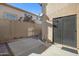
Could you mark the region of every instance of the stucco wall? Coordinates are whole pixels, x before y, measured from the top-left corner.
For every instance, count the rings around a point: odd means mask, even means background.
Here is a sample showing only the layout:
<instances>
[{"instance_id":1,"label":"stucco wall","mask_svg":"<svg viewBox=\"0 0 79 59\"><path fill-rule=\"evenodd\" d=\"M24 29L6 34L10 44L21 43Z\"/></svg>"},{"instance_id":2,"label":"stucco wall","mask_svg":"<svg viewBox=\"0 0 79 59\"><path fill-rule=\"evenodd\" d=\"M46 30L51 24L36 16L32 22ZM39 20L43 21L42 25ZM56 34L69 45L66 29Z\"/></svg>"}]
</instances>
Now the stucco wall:
<instances>
[{"instance_id":1,"label":"stucco wall","mask_svg":"<svg viewBox=\"0 0 79 59\"><path fill-rule=\"evenodd\" d=\"M30 13L29 13L18 10L15 9L5 5L1 5L0 3L0 43L3 42L5 42L9 40L10 38L10 40L15 38L26 37L33 36L34 35L38 35L40 33L41 29L40 25L35 23L29 22L24 22L23 21L21 22L17 20L21 17L24 17L25 12L27 14L30 14L36 18L32 18L35 19L37 19L38 16L34 15ZM14 14L17 18L15 20L9 19L6 18L5 20L4 14L7 13Z\"/></svg>"},{"instance_id":2,"label":"stucco wall","mask_svg":"<svg viewBox=\"0 0 79 59\"><path fill-rule=\"evenodd\" d=\"M13 14L17 16L17 19L20 19L18 18L22 16L23 17L25 12L22 12L13 8L11 8L7 6L3 5L0 6L4 7L0 10L2 10L2 16L6 13L8 13Z\"/></svg>"},{"instance_id":3,"label":"stucco wall","mask_svg":"<svg viewBox=\"0 0 79 59\"><path fill-rule=\"evenodd\" d=\"M79 4L69 4L65 3L67 4L61 3L48 3L46 7L46 11L45 9L46 13L46 14L49 18L49 20L46 20L47 24L48 30L47 32L49 33L44 35L48 37L47 40L48 38L51 42L53 38L53 30L51 25L54 24L52 22L53 18L65 16L70 15L77 14L77 48L79 48L79 35L78 37L79 33ZM49 24L50 24L50 25L49 26ZM45 29L46 29L46 28L45 27Z\"/></svg>"},{"instance_id":4,"label":"stucco wall","mask_svg":"<svg viewBox=\"0 0 79 59\"><path fill-rule=\"evenodd\" d=\"M0 14L1 12L0 17L4 19L3 15L6 13L9 13L14 15L18 18L16 18L17 21L20 17L24 17L24 14L31 15L33 17L33 21L34 19L38 19L38 16L28 12L23 12L25 11L18 10L15 8L10 7L5 5L6 4L0 4Z\"/></svg>"},{"instance_id":5,"label":"stucco wall","mask_svg":"<svg viewBox=\"0 0 79 59\"><path fill-rule=\"evenodd\" d=\"M1 19L3 20L0 19L0 43L5 42L11 40L15 38L19 38L23 37L21 38L25 37L29 37L39 35L41 31L41 29L39 25L31 22L23 22L11 20L5 20Z\"/></svg>"},{"instance_id":6,"label":"stucco wall","mask_svg":"<svg viewBox=\"0 0 79 59\"><path fill-rule=\"evenodd\" d=\"M7 20L0 20L0 42L4 41L4 38L6 42L8 40L12 38L9 37L11 36L10 29L10 22Z\"/></svg>"}]
</instances>

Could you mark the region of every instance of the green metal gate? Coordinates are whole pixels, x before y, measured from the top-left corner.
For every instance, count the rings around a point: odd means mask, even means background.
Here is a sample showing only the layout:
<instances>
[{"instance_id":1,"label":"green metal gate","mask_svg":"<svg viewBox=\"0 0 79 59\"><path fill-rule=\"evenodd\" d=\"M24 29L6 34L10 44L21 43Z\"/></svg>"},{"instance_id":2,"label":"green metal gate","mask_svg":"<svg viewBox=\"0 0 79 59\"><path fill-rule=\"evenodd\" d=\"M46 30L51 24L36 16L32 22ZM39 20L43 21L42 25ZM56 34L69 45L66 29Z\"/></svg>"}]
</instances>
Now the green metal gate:
<instances>
[{"instance_id":1,"label":"green metal gate","mask_svg":"<svg viewBox=\"0 0 79 59\"><path fill-rule=\"evenodd\" d=\"M61 17L55 18L53 20L53 35L54 33L53 38L54 36L53 40L54 38L54 43L56 43L68 46L75 47L76 49L77 45L77 40L76 35L77 37L76 30L77 32L76 27L76 15L70 15L68 16Z\"/></svg>"}]
</instances>

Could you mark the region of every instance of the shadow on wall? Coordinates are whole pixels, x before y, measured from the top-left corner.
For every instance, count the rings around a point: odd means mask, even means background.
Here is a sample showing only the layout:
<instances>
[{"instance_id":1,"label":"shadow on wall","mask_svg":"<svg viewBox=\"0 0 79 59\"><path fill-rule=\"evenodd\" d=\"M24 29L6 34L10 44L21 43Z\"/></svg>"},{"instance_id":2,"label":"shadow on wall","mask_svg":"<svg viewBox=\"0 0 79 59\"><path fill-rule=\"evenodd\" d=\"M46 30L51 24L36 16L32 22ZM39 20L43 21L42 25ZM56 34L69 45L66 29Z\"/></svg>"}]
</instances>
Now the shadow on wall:
<instances>
[{"instance_id":1,"label":"shadow on wall","mask_svg":"<svg viewBox=\"0 0 79 59\"><path fill-rule=\"evenodd\" d=\"M34 35L38 35L40 31L37 29L38 27L35 27L36 24L32 23L32 22L19 22L19 21L16 21L14 20L13 22L12 20L3 20L3 19L2 20L0 19L0 44L1 42L5 42L9 40L14 40L15 38L22 38L22 37L27 37L28 29L30 27L31 29L30 29L30 33L29 34L31 36L31 33L33 35L33 32L34 32ZM35 31L36 28L38 31ZM37 32L36 34L35 32ZM28 24L29 23L29 24ZM31 27L32 27L32 28ZM34 28L34 29L33 28Z\"/></svg>"},{"instance_id":2,"label":"shadow on wall","mask_svg":"<svg viewBox=\"0 0 79 59\"><path fill-rule=\"evenodd\" d=\"M47 15L43 15L44 19L44 24L43 22L44 30L44 34L43 34L45 39L43 40L47 40L45 41L52 43L51 41L53 41L48 38L49 34L48 35L49 28L52 28L52 24L47 21L49 21L49 17Z\"/></svg>"},{"instance_id":3,"label":"shadow on wall","mask_svg":"<svg viewBox=\"0 0 79 59\"><path fill-rule=\"evenodd\" d=\"M51 32L50 30L50 29L53 30L52 27L53 27L52 24L47 22L47 27L48 31L47 31L47 36L51 35L52 30ZM48 42L53 43L53 38L52 39L51 41L48 37ZM50 32L50 34L48 34L48 32L49 30ZM53 35L51 36L53 37ZM53 34L53 33L52 32L52 34Z\"/></svg>"}]
</instances>

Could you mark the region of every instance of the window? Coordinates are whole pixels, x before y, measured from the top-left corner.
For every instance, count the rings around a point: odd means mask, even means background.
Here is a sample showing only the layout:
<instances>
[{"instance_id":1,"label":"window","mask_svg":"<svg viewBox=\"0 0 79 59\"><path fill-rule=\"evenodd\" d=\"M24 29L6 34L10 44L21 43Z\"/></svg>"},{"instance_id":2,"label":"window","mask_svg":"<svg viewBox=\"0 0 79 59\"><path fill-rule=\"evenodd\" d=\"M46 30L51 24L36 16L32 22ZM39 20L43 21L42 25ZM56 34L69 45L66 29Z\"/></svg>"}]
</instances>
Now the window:
<instances>
[{"instance_id":1,"label":"window","mask_svg":"<svg viewBox=\"0 0 79 59\"><path fill-rule=\"evenodd\" d=\"M0 10L2 10L4 6L0 5Z\"/></svg>"},{"instance_id":2,"label":"window","mask_svg":"<svg viewBox=\"0 0 79 59\"><path fill-rule=\"evenodd\" d=\"M17 18L15 14L8 13L4 13L3 16L3 18L10 20L16 20Z\"/></svg>"}]
</instances>

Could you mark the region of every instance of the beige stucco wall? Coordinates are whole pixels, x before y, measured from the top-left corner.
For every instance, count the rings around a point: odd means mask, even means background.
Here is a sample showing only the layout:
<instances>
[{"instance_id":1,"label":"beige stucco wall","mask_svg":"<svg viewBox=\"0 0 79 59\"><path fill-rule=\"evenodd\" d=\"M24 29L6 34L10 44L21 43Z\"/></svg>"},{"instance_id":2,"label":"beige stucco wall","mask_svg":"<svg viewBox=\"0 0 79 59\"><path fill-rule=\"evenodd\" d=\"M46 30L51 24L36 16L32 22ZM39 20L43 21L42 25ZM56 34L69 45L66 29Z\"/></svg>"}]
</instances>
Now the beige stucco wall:
<instances>
[{"instance_id":1,"label":"beige stucco wall","mask_svg":"<svg viewBox=\"0 0 79 59\"><path fill-rule=\"evenodd\" d=\"M49 39L51 42L53 38L53 32L52 25L53 23L52 22L53 18L65 16L70 15L77 14L77 48L79 48L79 35L78 37L79 33L79 4L75 4L67 3L48 3L47 6L44 7L45 8L46 7L46 11L45 9L46 13L45 13L49 18L49 20L43 19L46 21L47 25L47 31L48 33L43 34L48 37L46 38ZM46 27L42 28L45 30L46 30Z\"/></svg>"},{"instance_id":2,"label":"beige stucco wall","mask_svg":"<svg viewBox=\"0 0 79 59\"><path fill-rule=\"evenodd\" d=\"M23 22L18 21L19 17L24 17L24 14L28 12L22 12L24 11L17 10L14 8L8 7L10 6L2 5L0 3L0 9L1 7L0 12L0 43L3 42L5 42L9 40L10 38L10 40L16 38L25 37L29 37L34 35L38 35L40 33L41 29L40 25L32 22L25 22L21 21ZM2 16L6 13L10 13L13 14L17 16L17 19L15 20L10 19L6 19ZM34 16L35 18L32 19L36 19L38 16L34 15L30 13L28 13ZM36 16L37 17L35 17L35 16Z\"/></svg>"},{"instance_id":3,"label":"beige stucco wall","mask_svg":"<svg viewBox=\"0 0 79 59\"><path fill-rule=\"evenodd\" d=\"M24 14L31 15L33 17L33 21L34 19L38 19L38 16L32 13L30 13L26 11L27 12L19 10L18 10L15 8L10 7L5 5L6 4L0 4L0 17L2 18L5 13L15 14L13 15L17 16L17 17L16 21L17 19L18 21L19 17L24 17Z\"/></svg>"},{"instance_id":4,"label":"beige stucco wall","mask_svg":"<svg viewBox=\"0 0 79 59\"><path fill-rule=\"evenodd\" d=\"M17 16L17 20L20 19L18 18L22 16L23 17L25 13L26 12L22 12L13 8L7 7L9 6L1 5L0 6L4 7L0 10L2 14L2 18L4 14L7 13L13 14Z\"/></svg>"},{"instance_id":5,"label":"beige stucco wall","mask_svg":"<svg viewBox=\"0 0 79 59\"><path fill-rule=\"evenodd\" d=\"M0 20L0 42L4 41L5 38L5 41L9 40L11 35L10 30L10 22L7 20L3 21L5 20Z\"/></svg>"},{"instance_id":6,"label":"beige stucco wall","mask_svg":"<svg viewBox=\"0 0 79 59\"><path fill-rule=\"evenodd\" d=\"M26 37L31 37L32 36L39 35L41 31L41 29L39 25L31 22L22 22L10 20L5 20L1 19L3 20L0 19L0 43L5 42L11 40L15 38L19 38L23 37L21 38Z\"/></svg>"},{"instance_id":7,"label":"beige stucco wall","mask_svg":"<svg viewBox=\"0 0 79 59\"><path fill-rule=\"evenodd\" d=\"M42 10L43 16L41 17L42 19L42 40L46 40L48 36L47 37L48 33L47 31L48 29L47 28L46 19L44 15L46 12L45 4L42 5Z\"/></svg>"}]
</instances>

